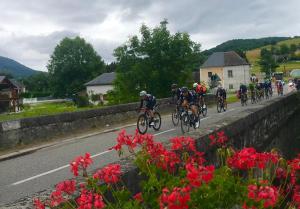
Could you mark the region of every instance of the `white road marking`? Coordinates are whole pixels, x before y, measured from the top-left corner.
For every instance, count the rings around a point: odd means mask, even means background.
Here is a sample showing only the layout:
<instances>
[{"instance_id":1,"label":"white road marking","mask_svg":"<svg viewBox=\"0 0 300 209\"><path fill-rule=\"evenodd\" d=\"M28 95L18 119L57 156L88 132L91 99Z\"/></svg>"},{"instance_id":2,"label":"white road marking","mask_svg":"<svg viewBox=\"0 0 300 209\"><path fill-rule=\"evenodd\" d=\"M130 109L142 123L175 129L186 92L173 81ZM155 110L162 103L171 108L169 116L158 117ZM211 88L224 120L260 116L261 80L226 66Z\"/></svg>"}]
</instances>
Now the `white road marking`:
<instances>
[{"instance_id":1,"label":"white road marking","mask_svg":"<svg viewBox=\"0 0 300 209\"><path fill-rule=\"evenodd\" d=\"M159 133L153 135L156 136L169 132L177 130L173 128L174 129L171 129L164 131L161 132Z\"/></svg>"},{"instance_id":2,"label":"white road marking","mask_svg":"<svg viewBox=\"0 0 300 209\"><path fill-rule=\"evenodd\" d=\"M56 172L69 167L70 165L68 164L63 166L62 166L52 170L50 170L46 172L36 175L20 181L18 181L10 185L14 186L30 181L46 175ZM105 154L114 151L112 150L108 150L106 151L92 155L91 158L94 158ZM168 129L170 130L163 131L159 133L153 135L155 136L159 135L176 130L177 129Z\"/></svg>"},{"instance_id":3,"label":"white road marking","mask_svg":"<svg viewBox=\"0 0 300 209\"><path fill-rule=\"evenodd\" d=\"M210 118L211 117L207 117L200 119L200 121L202 121Z\"/></svg>"}]
</instances>

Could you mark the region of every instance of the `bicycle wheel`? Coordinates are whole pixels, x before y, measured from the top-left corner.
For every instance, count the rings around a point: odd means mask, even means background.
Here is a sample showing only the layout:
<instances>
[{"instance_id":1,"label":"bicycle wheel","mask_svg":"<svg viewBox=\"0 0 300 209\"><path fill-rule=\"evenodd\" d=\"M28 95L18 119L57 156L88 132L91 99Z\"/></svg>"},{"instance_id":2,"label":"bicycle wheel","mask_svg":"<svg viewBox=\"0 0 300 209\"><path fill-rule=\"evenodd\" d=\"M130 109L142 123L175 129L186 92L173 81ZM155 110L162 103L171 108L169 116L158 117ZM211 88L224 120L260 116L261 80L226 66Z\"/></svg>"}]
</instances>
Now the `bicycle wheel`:
<instances>
[{"instance_id":1,"label":"bicycle wheel","mask_svg":"<svg viewBox=\"0 0 300 209\"><path fill-rule=\"evenodd\" d=\"M223 102L222 107L223 111L225 112L227 110L225 104Z\"/></svg>"},{"instance_id":2,"label":"bicycle wheel","mask_svg":"<svg viewBox=\"0 0 300 209\"><path fill-rule=\"evenodd\" d=\"M217 111L219 114L222 110L222 107L221 102L218 101L217 106Z\"/></svg>"},{"instance_id":3,"label":"bicycle wheel","mask_svg":"<svg viewBox=\"0 0 300 209\"><path fill-rule=\"evenodd\" d=\"M207 107L202 107L202 112L201 110L203 117L206 117L207 113Z\"/></svg>"},{"instance_id":4,"label":"bicycle wheel","mask_svg":"<svg viewBox=\"0 0 300 209\"><path fill-rule=\"evenodd\" d=\"M187 132L189 132L190 124L190 119L188 114L186 113L184 113L181 119L181 130L183 134Z\"/></svg>"},{"instance_id":5,"label":"bicycle wheel","mask_svg":"<svg viewBox=\"0 0 300 209\"><path fill-rule=\"evenodd\" d=\"M159 113L157 112L154 113L154 119L153 117L154 123L153 129L156 131L158 131L160 129L161 125L161 117Z\"/></svg>"},{"instance_id":6,"label":"bicycle wheel","mask_svg":"<svg viewBox=\"0 0 300 209\"><path fill-rule=\"evenodd\" d=\"M179 122L179 113L177 107L172 113L172 121L174 126L177 126Z\"/></svg>"},{"instance_id":7,"label":"bicycle wheel","mask_svg":"<svg viewBox=\"0 0 300 209\"><path fill-rule=\"evenodd\" d=\"M142 115L139 115L137 122L137 127L140 134L145 134L147 132L148 126L148 120L146 115L144 114L140 114Z\"/></svg>"},{"instance_id":8,"label":"bicycle wheel","mask_svg":"<svg viewBox=\"0 0 300 209\"><path fill-rule=\"evenodd\" d=\"M194 121L193 126L194 129L196 129L200 127L200 118L201 113L199 111L197 114L198 120L196 120L195 115L191 115L192 122L193 121ZM198 122L199 123L198 127L196 127L196 122Z\"/></svg>"}]
</instances>

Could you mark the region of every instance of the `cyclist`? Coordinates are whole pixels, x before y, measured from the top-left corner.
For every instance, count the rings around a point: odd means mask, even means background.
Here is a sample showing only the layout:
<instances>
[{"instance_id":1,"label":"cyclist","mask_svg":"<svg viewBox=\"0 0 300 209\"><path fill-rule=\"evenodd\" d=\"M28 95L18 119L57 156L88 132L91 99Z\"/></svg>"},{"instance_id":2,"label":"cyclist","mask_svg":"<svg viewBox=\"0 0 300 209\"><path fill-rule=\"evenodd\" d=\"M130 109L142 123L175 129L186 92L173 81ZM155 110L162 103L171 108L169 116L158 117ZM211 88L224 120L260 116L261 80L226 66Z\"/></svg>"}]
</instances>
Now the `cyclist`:
<instances>
[{"instance_id":1,"label":"cyclist","mask_svg":"<svg viewBox=\"0 0 300 209\"><path fill-rule=\"evenodd\" d=\"M239 92L240 90L240 94L241 100L243 95L244 95L246 100L247 100L247 88L245 84L240 83L240 87Z\"/></svg>"},{"instance_id":2,"label":"cyclist","mask_svg":"<svg viewBox=\"0 0 300 209\"><path fill-rule=\"evenodd\" d=\"M189 91L187 87L182 87L181 90L182 91L181 95L180 100L182 107L189 109L191 109L193 114L195 117L195 127L198 128L199 126L199 120L197 112L198 114L198 109L196 105L197 100L197 96L194 91Z\"/></svg>"},{"instance_id":3,"label":"cyclist","mask_svg":"<svg viewBox=\"0 0 300 209\"><path fill-rule=\"evenodd\" d=\"M216 92L216 96L219 100L219 98L223 101L223 105L224 104L226 109L227 109L227 105L226 96L227 98L226 90L220 85L219 85Z\"/></svg>"},{"instance_id":4,"label":"cyclist","mask_svg":"<svg viewBox=\"0 0 300 209\"><path fill-rule=\"evenodd\" d=\"M255 87L256 87L254 83L252 81L249 85L249 89L251 94L251 101L254 102L255 102L256 98L255 97L256 93L255 95Z\"/></svg>"},{"instance_id":5,"label":"cyclist","mask_svg":"<svg viewBox=\"0 0 300 209\"><path fill-rule=\"evenodd\" d=\"M205 102L205 101L204 97L206 96L206 92L207 90L204 84L202 84L194 83L193 86L194 91L196 92L199 99L199 103L200 107L204 108L206 107Z\"/></svg>"},{"instance_id":6,"label":"cyclist","mask_svg":"<svg viewBox=\"0 0 300 209\"><path fill-rule=\"evenodd\" d=\"M177 84L173 83L171 86L172 99L174 104L178 104L177 103L180 98L181 93L181 89L177 87Z\"/></svg>"},{"instance_id":7,"label":"cyclist","mask_svg":"<svg viewBox=\"0 0 300 209\"><path fill-rule=\"evenodd\" d=\"M266 97L270 96L268 95L271 94L272 86L271 87L271 82L267 79L265 79L264 84L264 88Z\"/></svg>"},{"instance_id":8,"label":"cyclist","mask_svg":"<svg viewBox=\"0 0 300 209\"><path fill-rule=\"evenodd\" d=\"M145 106L149 111L150 119L149 124L152 126L154 126L153 116L154 117L153 109L156 104L156 100L155 96L151 95L152 94L147 94L147 92L143 90L143 91L140 92L139 96L141 97L140 108L141 109L145 104Z\"/></svg>"},{"instance_id":9,"label":"cyclist","mask_svg":"<svg viewBox=\"0 0 300 209\"><path fill-rule=\"evenodd\" d=\"M283 95L283 88L284 82L282 80L278 80L280 81L277 81L277 89L278 95Z\"/></svg>"}]
</instances>

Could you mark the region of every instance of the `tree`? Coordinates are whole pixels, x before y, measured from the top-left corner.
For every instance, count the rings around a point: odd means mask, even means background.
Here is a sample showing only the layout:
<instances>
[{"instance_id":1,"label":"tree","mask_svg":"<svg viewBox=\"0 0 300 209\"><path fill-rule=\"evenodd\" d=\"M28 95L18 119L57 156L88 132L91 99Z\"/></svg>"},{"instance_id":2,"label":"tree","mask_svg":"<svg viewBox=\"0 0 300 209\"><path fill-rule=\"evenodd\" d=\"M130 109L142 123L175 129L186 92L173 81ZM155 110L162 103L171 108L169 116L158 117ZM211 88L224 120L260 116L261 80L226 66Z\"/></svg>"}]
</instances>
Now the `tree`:
<instances>
[{"instance_id":1,"label":"tree","mask_svg":"<svg viewBox=\"0 0 300 209\"><path fill-rule=\"evenodd\" d=\"M117 48L114 52L117 62L117 77L115 83L115 91L111 94L120 102L126 102L136 100L138 97L138 91L145 90L153 94L158 97L164 97L169 96L171 83L177 83L180 85L187 85L186 81L192 78L192 71L195 69L199 69L200 65L203 60L203 56L200 53L200 45L192 41L187 33L179 33L171 34L167 27L168 22L166 20L159 23L161 24L153 29L148 28L145 24L140 27L141 39L136 36L131 37L124 45Z\"/></svg>"},{"instance_id":2,"label":"tree","mask_svg":"<svg viewBox=\"0 0 300 209\"><path fill-rule=\"evenodd\" d=\"M0 76L4 76L9 79L13 79L14 77L12 74L4 69L5 70L1 69L0 74Z\"/></svg>"},{"instance_id":3,"label":"tree","mask_svg":"<svg viewBox=\"0 0 300 209\"><path fill-rule=\"evenodd\" d=\"M106 64L105 68L105 72L110 73L111 72L115 72L117 67L117 63L115 62L111 62L110 64Z\"/></svg>"},{"instance_id":4,"label":"tree","mask_svg":"<svg viewBox=\"0 0 300 209\"><path fill-rule=\"evenodd\" d=\"M27 78L25 78L21 81L23 82L25 86L27 91L29 92L36 93L34 92L46 93L51 94L49 76L49 74L45 72L40 72L38 73L33 75Z\"/></svg>"},{"instance_id":5,"label":"tree","mask_svg":"<svg viewBox=\"0 0 300 209\"><path fill-rule=\"evenodd\" d=\"M282 55L286 55L290 53L290 49L288 45L286 44L281 44L280 47L280 52Z\"/></svg>"},{"instance_id":6,"label":"tree","mask_svg":"<svg viewBox=\"0 0 300 209\"><path fill-rule=\"evenodd\" d=\"M271 51L270 51L266 49L262 49L261 52L261 58L258 62L261 68L261 72L263 72L267 74L265 75L271 76L271 74L273 71L274 73L276 69L279 65L276 62L273 56L272 55Z\"/></svg>"},{"instance_id":7,"label":"tree","mask_svg":"<svg viewBox=\"0 0 300 209\"><path fill-rule=\"evenodd\" d=\"M91 44L87 43L83 38L78 37L74 38L64 38L56 47L50 59L49 63L47 67L50 75L51 87L55 96L63 97L68 96L75 94L84 89L84 83L85 83L99 75L104 71L104 63L101 58L96 52L93 48Z\"/></svg>"},{"instance_id":8,"label":"tree","mask_svg":"<svg viewBox=\"0 0 300 209\"><path fill-rule=\"evenodd\" d=\"M242 49L238 49L234 51L240 56L240 57L244 59L249 63L249 62L246 55L245 51L241 50Z\"/></svg>"}]
</instances>

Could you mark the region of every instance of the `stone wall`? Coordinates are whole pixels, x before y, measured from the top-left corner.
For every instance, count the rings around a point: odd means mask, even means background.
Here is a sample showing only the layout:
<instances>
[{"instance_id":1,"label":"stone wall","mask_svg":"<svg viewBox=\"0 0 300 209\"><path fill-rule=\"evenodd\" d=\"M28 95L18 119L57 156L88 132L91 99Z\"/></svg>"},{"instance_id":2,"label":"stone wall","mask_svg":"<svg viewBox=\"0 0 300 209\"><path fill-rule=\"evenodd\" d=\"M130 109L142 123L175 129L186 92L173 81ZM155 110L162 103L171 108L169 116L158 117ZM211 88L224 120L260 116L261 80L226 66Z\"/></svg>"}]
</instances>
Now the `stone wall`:
<instances>
[{"instance_id":1,"label":"stone wall","mask_svg":"<svg viewBox=\"0 0 300 209\"><path fill-rule=\"evenodd\" d=\"M294 117L299 116L300 106L300 92L296 92L268 101L263 102L258 108L250 108L238 113L233 113L225 119L217 123L208 130L200 133L196 132L191 134L191 136L197 139L197 146L199 150L207 153L208 157L213 161L214 151L209 146L209 141L208 136L214 131L224 131L229 138L231 143L235 148L240 149L244 147L254 147L260 151L269 150L273 148L277 148L282 151L286 157L291 157L290 149L286 149L292 144L288 142L287 137L292 138L297 137L295 133L298 132L294 129L299 129L300 117ZM286 136L280 132L284 129Z\"/></svg>"},{"instance_id":2,"label":"stone wall","mask_svg":"<svg viewBox=\"0 0 300 209\"><path fill-rule=\"evenodd\" d=\"M0 149L4 149L13 147L17 145L28 144L37 142L46 141L56 138L69 136L71 134L76 134L105 127L106 125L121 124L127 121L137 118L137 114L136 109L139 105L139 103L128 103L130 104L125 104L105 107L97 109L52 115L21 119L12 121L0 122ZM162 113L170 112L171 108L174 107L171 103L170 98L158 99L159 111ZM210 104L214 101L214 95L208 95L207 99L207 103Z\"/></svg>"},{"instance_id":3,"label":"stone wall","mask_svg":"<svg viewBox=\"0 0 300 209\"><path fill-rule=\"evenodd\" d=\"M239 149L245 147L252 146L259 150L264 150L276 147L284 152L282 153L288 157L292 157L290 151L293 147L294 141L285 139L299 139L299 136L295 136L292 134L298 134L300 130L299 128L300 120L300 92L296 92L270 101L262 102L261 107L245 109L242 113L234 114L233 112L230 117L218 122L209 130L199 132L195 132L188 134L192 137L196 139L198 150L206 153L206 159L215 164L215 149L210 147L208 137L212 132L224 130L229 138L234 147ZM128 159L122 159L115 163L120 163L124 174L123 181L128 189L134 193L139 191L139 181L141 178L137 169L132 163L132 161L129 157ZM23 208L19 206L32 207L32 196L18 201L3 208ZM49 196L50 190L49 191L36 194L36 197L41 197L41 195ZM20 126L16 125L16 129Z\"/></svg>"}]
</instances>

